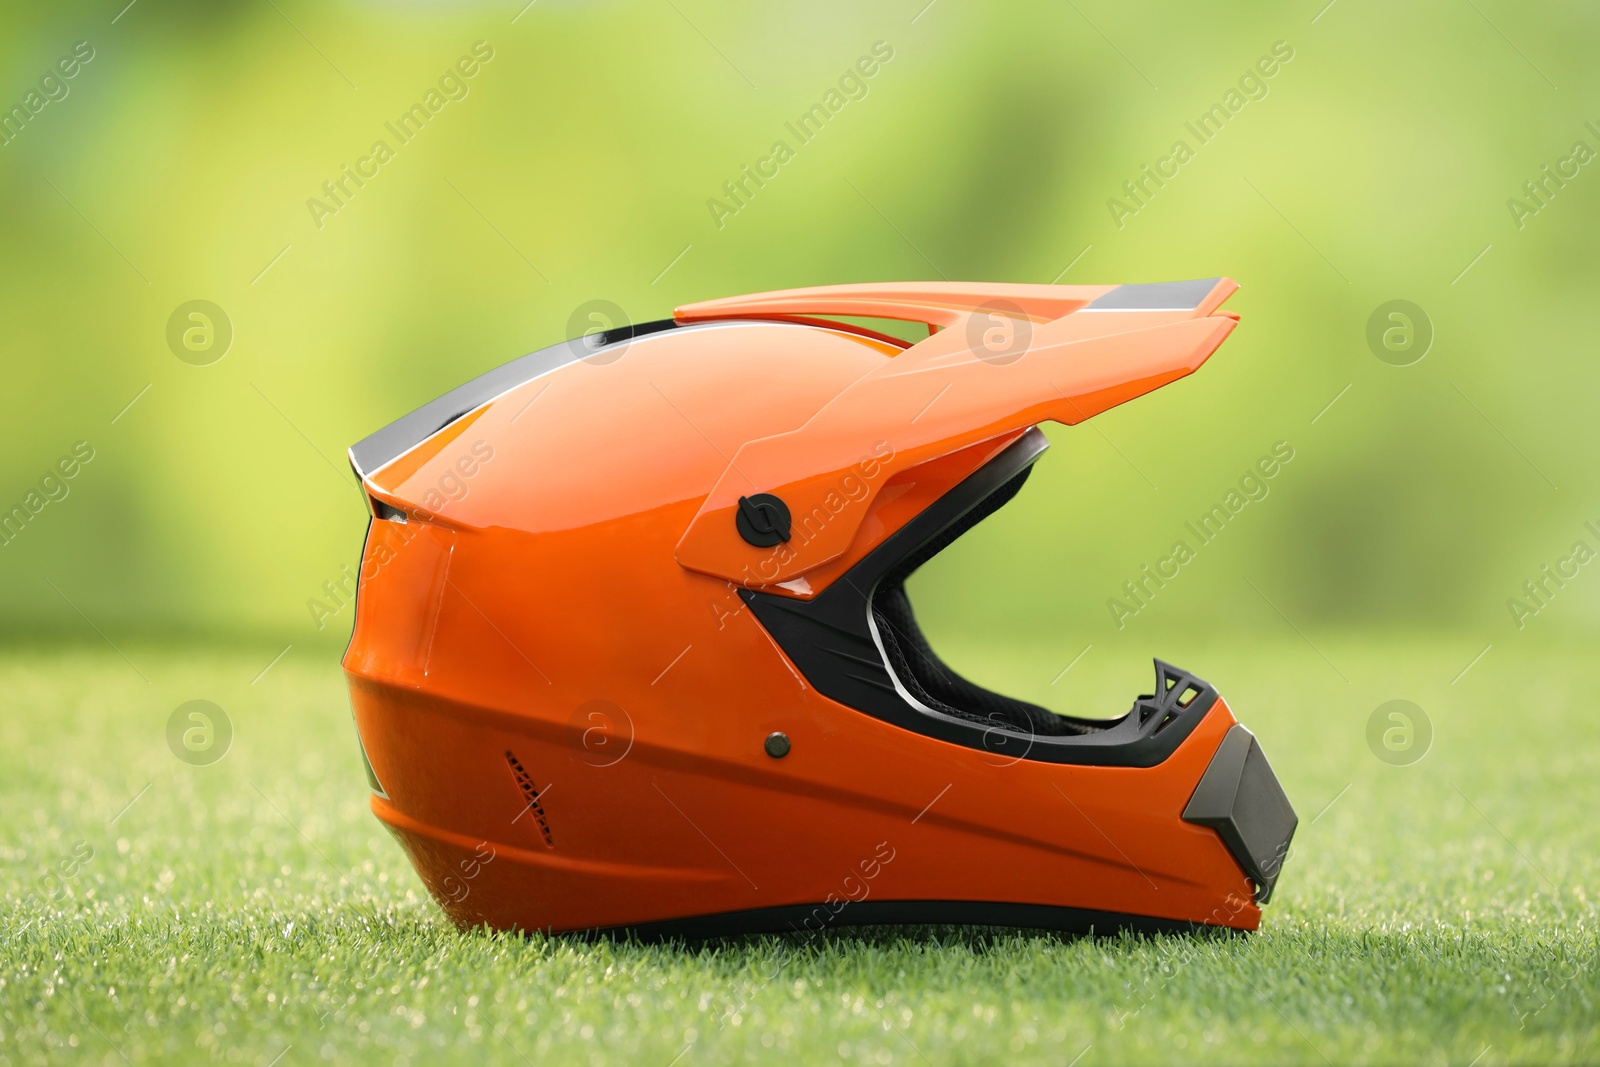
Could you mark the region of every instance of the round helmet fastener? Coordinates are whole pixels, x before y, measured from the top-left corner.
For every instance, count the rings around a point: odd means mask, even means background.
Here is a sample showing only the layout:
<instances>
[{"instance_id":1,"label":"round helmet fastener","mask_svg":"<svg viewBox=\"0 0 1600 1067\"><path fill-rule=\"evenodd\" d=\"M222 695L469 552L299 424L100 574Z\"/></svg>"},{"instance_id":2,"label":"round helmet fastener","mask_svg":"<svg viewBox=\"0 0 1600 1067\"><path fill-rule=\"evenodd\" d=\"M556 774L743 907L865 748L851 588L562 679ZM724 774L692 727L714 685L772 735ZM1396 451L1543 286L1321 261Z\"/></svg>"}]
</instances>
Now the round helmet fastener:
<instances>
[{"instance_id":1,"label":"round helmet fastener","mask_svg":"<svg viewBox=\"0 0 1600 1067\"><path fill-rule=\"evenodd\" d=\"M791 536L791 515L788 507L781 498L772 494L761 493L739 498L736 516L736 527L743 540L755 547L765 548L789 541Z\"/></svg>"}]
</instances>

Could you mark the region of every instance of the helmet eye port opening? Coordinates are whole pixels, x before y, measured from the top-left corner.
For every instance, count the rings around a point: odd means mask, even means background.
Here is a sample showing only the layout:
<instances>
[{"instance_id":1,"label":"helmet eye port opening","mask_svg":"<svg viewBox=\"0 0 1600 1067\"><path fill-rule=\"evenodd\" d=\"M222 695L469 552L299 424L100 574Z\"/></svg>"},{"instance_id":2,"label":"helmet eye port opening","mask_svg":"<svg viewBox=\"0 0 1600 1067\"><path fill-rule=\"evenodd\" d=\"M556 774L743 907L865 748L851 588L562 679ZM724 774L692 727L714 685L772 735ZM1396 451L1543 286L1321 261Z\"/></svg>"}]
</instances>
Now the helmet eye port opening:
<instances>
[{"instance_id":1,"label":"helmet eye port opening","mask_svg":"<svg viewBox=\"0 0 1600 1067\"><path fill-rule=\"evenodd\" d=\"M1158 661L1155 694L1140 695L1127 713L1112 719L1078 718L984 688L964 677L933 651L917 620L904 584L917 569L1015 496L1049 441L1032 428L886 538L818 594L807 601L747 588L738 592L777 647L821 696L910 731L1003 757L1104 766L1154 766L1176 750L1215 701L1215 690L1194 676Z\"/></svg>"}]
</instances>

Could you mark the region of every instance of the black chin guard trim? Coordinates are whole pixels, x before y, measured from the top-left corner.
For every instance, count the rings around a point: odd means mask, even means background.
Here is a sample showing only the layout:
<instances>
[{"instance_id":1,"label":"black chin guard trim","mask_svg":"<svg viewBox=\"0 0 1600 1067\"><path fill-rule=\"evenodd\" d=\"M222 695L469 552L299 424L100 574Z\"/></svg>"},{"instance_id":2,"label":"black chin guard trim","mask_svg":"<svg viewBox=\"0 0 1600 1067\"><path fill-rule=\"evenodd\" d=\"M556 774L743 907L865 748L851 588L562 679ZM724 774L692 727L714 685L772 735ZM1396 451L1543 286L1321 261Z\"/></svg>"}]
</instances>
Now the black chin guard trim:
<instances>
[{"instance_id":1,"label":"black chin guard trim","mask_svg":"<svg viewBox=\"0 0 1600 1067\"><path fill-rule=\"evenodd\" d=\"M1128 713L1114 720L1074 718L985 689L960 676L935 655L918 627L902 584L914 570L1012 497L1049 441L1034 427L897 531L810 601L744 589L739 593L774 640L818 692L853 709L916 732L987 752L1004 761L1025 759L1064 764L1147 767L1161 763L1182 743L1217 699L1216 689L1193 675L1156 660L1156 693L1140 697Z\"/></svg>"},{"instance_id":2,"label":"black chin guard trim","mask_svg":"<svg viewBox=\"0 0 1600 1067\"><path fill-rule=\"evenodd\" d=\"M1263 905L1269 900L1299 820L1253 734L1241 724L1233 726L1223 739L1183 813L1183 820L1215 829L1246 875L1257 884L1256 901Z\"/></svg>"}]
</instances>

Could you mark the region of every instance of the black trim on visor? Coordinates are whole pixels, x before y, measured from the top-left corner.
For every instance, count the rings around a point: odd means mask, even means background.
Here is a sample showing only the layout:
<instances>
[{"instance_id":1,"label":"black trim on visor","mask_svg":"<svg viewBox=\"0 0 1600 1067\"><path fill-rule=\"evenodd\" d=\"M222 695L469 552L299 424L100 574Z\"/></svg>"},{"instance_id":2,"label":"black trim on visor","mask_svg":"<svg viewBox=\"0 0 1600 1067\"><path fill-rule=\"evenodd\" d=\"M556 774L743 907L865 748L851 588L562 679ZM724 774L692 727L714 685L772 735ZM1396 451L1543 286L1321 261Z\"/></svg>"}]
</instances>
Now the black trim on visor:
<instances>
[{"instance_id":1,"label":"black trim on visor","mask_svg":"<svg viewBox=\"0 0 1600 1067\"><path fill-rule=\"evenodd\" d=\"M1003 760L1026 759L1065 764L1148 767L1164 761L1189 735L1218 697L1214 688L1193 675L1157 660L1155 693L1140 697L1127 714L1112 721L1074 718L984 689L959 675L936 656L919 629L902 584L913 571L1015 495L1049 441L1033 427L993 459L950 490L809 601L750 590L739 591L759 621L815 689L839 703L907 729L989 753Z\"/></svg>"}]
</instances>

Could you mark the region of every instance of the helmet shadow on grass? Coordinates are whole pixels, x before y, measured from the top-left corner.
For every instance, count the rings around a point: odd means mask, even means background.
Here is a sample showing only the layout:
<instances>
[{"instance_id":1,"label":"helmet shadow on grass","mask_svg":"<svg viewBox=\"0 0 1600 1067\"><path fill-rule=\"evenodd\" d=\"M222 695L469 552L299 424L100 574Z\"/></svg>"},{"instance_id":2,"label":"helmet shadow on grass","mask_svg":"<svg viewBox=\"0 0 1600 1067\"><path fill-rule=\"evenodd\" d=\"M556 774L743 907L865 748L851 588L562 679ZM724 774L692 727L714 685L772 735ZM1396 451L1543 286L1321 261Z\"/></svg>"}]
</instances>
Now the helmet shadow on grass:
<instances>
[{"instance_id":1,"label":"helmet shadow on grass","mask_svg":"<svg viewBox=\"0 0 1600 1067\"><path fill-rule=\"evenodd\" d=\"M1018 942L1067 945L1080 942L1145 944L1195 942L1223 942L1243 938L1246 932L1215 924L1196 924L1190 929L1163 931L1120 929L1103 932L970 924L862 924L831 927L820 932L760 932L719 935L645 934L627 929L527 935L577 946L603 943L619 946L651 947L693 956L752 950L762 952L775 948L796 951L832 948L838 950L913 948L959 950L976 955L1013 950Z\"/></svg>"}]
</instances>

